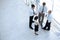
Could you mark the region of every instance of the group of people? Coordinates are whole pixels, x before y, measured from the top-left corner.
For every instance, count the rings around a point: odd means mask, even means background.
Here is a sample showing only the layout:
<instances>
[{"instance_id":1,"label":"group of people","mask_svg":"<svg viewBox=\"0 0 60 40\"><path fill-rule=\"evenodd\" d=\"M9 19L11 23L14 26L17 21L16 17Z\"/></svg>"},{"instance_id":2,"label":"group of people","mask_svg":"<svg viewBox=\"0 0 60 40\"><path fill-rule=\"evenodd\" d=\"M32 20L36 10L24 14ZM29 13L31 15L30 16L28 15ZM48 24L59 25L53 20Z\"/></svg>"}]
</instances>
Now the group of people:
<instances>
[{"instance_id":1,"label":"group of people","mask_svg":"<svg viewBox=\"0 0 60 40\"><path fill-rule=\"evenodd\" d=\"M42 6L39 6L38 11L38 13L35 12L35 7L37 7L33 4L31 4L30 16L29 21L29 28L33 30L34 30L35 34L38 35L38 33L37 33L39 29L39 24L43 30L48 30L49 31L50 30L52 17L51 12L53 11L49 10L47 11L46 3L44 2L43 1ZM44 27L41 26L43 26L43 22L45 15L47 18L47 19L46 23ZM34 28L32 27L32 23L34 23Z\"/></svg>"}]
</instances>

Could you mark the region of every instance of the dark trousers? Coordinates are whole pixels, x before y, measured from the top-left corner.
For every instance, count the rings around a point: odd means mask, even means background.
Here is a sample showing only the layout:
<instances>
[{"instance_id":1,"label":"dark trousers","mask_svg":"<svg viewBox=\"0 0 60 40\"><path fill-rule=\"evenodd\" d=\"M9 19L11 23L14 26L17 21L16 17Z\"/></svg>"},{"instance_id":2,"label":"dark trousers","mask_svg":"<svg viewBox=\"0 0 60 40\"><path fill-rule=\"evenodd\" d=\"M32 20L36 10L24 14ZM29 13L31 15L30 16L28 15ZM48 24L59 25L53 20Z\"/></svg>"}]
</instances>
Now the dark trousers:
<instances>
[{"instance_id":1,"label":"dark trousers","mask_svg":"<svg viewBox=\"0 0 60 40\"><path fill-rule=\"evenodd\" d=\"M30 16L29 21L29 28L32 29L33 29L32 26L33 21L34 23L33 19L33 16Z\"/></svg>"},{"instance_id":2,"label":"dark trousers","mask_svg":"<svg viewBox=\"0 0 60 40\"><path fill-rule=\"evenodd\" d=\"M38 27L39 29L38 25L35 25L34 31L37 32L38 32Z\"/></svg>"},{"instance_id":3,"label":"dark trousers","mask_svg":"<svg viewBox=\"0 0 60 40\"><path fill-rule=\"evenodd\" d=\"M39 13L39 22L41 25L41 27L44 19L44 14L43 13ZM41 19L42 17L42 21Z\"/></svg>"},{"instance_id":4,"label":"dark trousers","mask_svg":"<svg viewBox=\"0 0 60 40\"><path fill-rule=\"evenodd\" d=\"M48 22L48 19L44 28L45 30L50 30L51 22ZM46 28L47 28L48 29L46 29Z\"/></svg>"}]
</instances>

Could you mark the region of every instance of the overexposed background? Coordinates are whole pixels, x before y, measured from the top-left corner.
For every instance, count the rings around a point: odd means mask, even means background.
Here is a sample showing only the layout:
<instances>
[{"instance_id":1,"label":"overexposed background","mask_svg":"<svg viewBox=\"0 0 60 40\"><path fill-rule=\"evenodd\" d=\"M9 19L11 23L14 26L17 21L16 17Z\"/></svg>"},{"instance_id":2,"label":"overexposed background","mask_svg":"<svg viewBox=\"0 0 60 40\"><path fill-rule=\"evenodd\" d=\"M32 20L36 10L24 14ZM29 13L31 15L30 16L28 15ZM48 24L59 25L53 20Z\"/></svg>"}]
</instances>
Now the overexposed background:
<instances>
[{"instance_id":1,"label":"overexposed background","mask_svg":"<svg viewBox=\"0 0 60 40\"><path fill-rule=\"evenodd\" d=\"M49 11L51 9L52 11L52 5L54 4L53 9L53 13L51 14L53 14L53 18L57 20L55 21L59 22L57 23L53 20L52 27L50 31L48 32L49 31L45 31L40 28L38 33L40 34L38 36L34 35L34 32L33 31L29 29L29 15L30 7L29 7L31 3L33 3L35 4L34 0L33 1L33 2L30 1L32 0L28 0L28 1L26 5L26 0L0 0L0 40L60 40L60 25L58 23L60 23L60 12L59 14L60 10L60 0L54 0L54 3L53 2L52 0L41 0L40 3L40 4L44 1L48 4L46 5L48 8ZM28 7L27 5L28 3Z\"/></svg>"}]
</instances>

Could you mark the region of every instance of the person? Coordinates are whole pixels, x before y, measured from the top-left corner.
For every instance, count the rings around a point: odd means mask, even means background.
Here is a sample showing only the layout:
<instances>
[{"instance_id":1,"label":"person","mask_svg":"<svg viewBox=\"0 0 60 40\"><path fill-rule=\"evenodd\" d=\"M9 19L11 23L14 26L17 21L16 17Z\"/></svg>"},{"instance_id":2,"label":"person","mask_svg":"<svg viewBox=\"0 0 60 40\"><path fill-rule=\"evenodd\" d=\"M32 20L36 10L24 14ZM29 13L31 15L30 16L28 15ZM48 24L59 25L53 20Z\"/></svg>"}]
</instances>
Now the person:
<instances>
[{"instance_id":1,"label":"person","mask_svg":"<svg viewBox=\"0 0 60 40\"><path fill-rule=\"evenodd\" d=\"M33 20L33 16L35 13L34 8L35 10L35 5L33 4L32 3L30 13L29 24L29 28L32 29L33 29L32 26Z\"/></svg>"},{"instance_id":2,"label":"person","mask_svg":"<svg viewBox=\"0 0 60 40\"><path fill-rule=\"evenodd\" d=\"M39 26L39 22L38 15L39 14L34 15L33 19L34 23L34 31L35 35L38 35Z\"/></svg>"},{"instance_id":3,"label":"person","mask_svg":"<svg viewBox=\"0 0 60 40\"><path fill-rule=\"evenodd\" d=\"M51 12L53 11L49 10L48 13L47 17L47 21L45 27L42 29L47 30L49 31L51 26L52 16Z\"/></svg>"},{"instance_id":4,"label":"person","mask_svg":"<svg viewBox=\"0 0 60 40\"><path fill-rule=\"evenodd\" d=\"M47 9L46 4L47 3L43 2L42 6L39 7L39 21L41 25L42 28L42 25L44 18L45 13L47 13ZM42 18L42 19L41 20L41 18Z\"/></svg>"}]
</instances>

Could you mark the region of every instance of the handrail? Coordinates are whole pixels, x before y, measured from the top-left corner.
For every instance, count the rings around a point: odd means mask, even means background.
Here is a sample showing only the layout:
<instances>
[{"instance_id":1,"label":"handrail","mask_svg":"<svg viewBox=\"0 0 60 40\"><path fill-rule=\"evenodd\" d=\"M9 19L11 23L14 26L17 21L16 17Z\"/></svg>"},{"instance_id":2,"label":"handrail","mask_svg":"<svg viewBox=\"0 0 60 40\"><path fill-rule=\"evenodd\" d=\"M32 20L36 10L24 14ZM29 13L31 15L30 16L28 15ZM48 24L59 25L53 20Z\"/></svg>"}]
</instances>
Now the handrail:
<instances>
[{"instance_id":1,"label":"handrail","mask_svg":"<svg viewBox=\"0 0 60 40\"><path fill-rule=\"evenodd\" d=\"M56 23L60 25L60 23L54 18L53 18Z\"/></svg>"},{"instance_id":2,"label":"handrail","mask_svg":"<svg viewBox=\"0 0 60 40\"><path fill-rule=\"evenodd\" d=\"M55 25L52 26L55 26L60 31L60 27L59 26L60 26L60 23L58 21L56 21L56 19L53 18L53 21L56 22ZM57 23L57 24L56 24Z\"/></svg>"}]
</instances>

